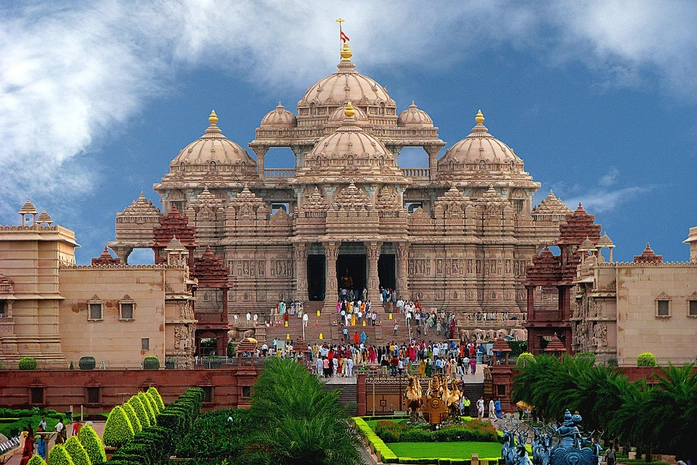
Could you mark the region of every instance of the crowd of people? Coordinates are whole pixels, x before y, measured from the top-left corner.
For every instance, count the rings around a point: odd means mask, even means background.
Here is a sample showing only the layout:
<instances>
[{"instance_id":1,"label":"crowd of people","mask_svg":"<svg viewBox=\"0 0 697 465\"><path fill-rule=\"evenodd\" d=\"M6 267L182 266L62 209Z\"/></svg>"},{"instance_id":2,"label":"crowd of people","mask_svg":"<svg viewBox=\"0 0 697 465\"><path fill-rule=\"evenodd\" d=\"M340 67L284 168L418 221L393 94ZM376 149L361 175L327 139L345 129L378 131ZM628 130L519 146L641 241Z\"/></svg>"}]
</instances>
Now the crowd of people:
<instances>
[{"instance_id":1,"label":"crowd of people","mask_svg":"<svg viewBox=\"0 0 697 465\"><path fill-rule=\"evenodd\" d=\"M48 431L46 417L43 417L36 429L36 433L30 424L23 428L22 435L23 441L20 465L26 465L34 454L41 456L44 461L47 459L48 447L48 442L53 438L55 444L64 444L68 437L68 421L64 419L60 421L56 424L53 432ZM75 421L72 427L72 436L78 435L82 425L79 421Z\"/></svg>"}]
</instances>

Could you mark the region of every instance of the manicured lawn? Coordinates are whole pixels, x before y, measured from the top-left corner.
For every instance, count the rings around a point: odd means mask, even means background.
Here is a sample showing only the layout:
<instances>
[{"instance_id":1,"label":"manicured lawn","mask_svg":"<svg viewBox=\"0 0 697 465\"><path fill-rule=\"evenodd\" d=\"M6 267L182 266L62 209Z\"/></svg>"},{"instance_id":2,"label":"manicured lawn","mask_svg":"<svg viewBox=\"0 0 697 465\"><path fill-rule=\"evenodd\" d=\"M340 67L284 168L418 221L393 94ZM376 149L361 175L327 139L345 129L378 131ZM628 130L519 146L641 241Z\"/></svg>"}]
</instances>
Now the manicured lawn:
<instances>
[{"instance_id":1,"label":"manicured lawn","mask_svg":"<svg viewBox=\"0 0 697 465\"><path fill-rule=\"evenodd\" d=\"M501 457L502 444L495 442L442 442L438 443L432 442L400 442L396 443L388 443L387 446L399 457L426 458L457 458L470 459L472 453L478 454L481 459Z\"/></svg>"}]
</instances>

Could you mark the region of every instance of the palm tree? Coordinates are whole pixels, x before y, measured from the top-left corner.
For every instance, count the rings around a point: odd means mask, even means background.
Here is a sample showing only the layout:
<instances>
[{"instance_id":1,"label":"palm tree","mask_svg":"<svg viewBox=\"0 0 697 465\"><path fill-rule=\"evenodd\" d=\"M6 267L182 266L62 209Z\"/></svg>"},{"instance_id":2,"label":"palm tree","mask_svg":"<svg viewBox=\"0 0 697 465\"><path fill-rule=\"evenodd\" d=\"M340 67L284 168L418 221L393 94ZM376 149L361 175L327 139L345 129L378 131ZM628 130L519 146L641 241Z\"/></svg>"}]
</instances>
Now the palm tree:
<instances>
[{"instance_id":1,"label":"palm tree","mask_svg":"<svg viewBox=\"0 0 697 465\"><path fill-rule=\"evenodd\" d=\"M255 385L249 412L250 423L254 426L246 443L247 458L257 463L280 464L328 464L353 465L363 463L357 449L360 445L359 435L350 424L346 409L340 405L338 391L324 391L322 383L302 365L288 359L274 359L267 362Z\"/></svg>"}]
</instances>

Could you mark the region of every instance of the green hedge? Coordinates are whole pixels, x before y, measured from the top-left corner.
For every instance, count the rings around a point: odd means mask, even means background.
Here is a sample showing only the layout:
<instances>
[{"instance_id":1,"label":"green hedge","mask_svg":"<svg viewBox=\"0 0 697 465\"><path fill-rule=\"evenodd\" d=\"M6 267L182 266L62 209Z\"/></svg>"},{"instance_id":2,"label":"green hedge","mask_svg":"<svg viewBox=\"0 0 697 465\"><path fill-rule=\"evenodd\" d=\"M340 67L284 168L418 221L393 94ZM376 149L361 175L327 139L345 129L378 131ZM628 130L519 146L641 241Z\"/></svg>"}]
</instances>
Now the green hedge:
<instances>
[{"instance_id":1,"label":"green hedge","mask_svg":"<svg viewBox=\"0 0 697 465\"><path fill-rule=\"evenodd\" d=\"M165 406L163 400L161 396L156 388L151 386L148 390L147 392L154 398L158 405L158 410L160 411L164 410Z\"/></svg>"},{"instance_id":2,"label":"green hedge","mask_svg":"<svg viewBox=\"0 0 697 465\"><path fill-rule=\"evenodd\" d=\"M138 393L138 398L141 402L147 415L150 422L150 426L156 426L156 412L153 407L151 403L150 398L142 391Z\"/></svg>"},{"instance_id":3,"label":"green hedge","mask_svg":"<svg viewBox=\"0 0 697 465\"><path fill-rule=\"evenodd\" d=\"M368 425L361 417L354 417L353 419L357 427L373 445L376 452L380 452L381 459L385 463L397 463L397 457L385 443Z\"/></svg>"},{"instance_id":4,"label":"green hedge","mask_svg":"<svg viewBox=\"0 0 697 465\"><path fill-rule=\"evenodd\" d=\"M67 451L63 445L55 445L50 451L48 455L48 462L52 465L75 465L70 455Z\"/></svg>"},{"instance_id":5,"label":"green hedge","mask_svg":"<svg viewBox=\"0 0 697 465\"><path fill-rule=\"evenodd\" d=\"M90 459L84 447L80 442L77 436L72 436L66 441L65 446L66 451L70 454L72 460L75 465L91 465Z\"/></svg>"},{"instance_id":6,"label":"green hedge","mask_svg":"<svg viewBox=\"0 0 697 465\"><path fill-rule=\"evenodd\" d=\"M21 359L20 359L18 363L18 368L21 370L36 370L37 368L37 363L35 359L31 357L25 357Z\"/></svg>"},{"instance_id":7,"label":"green hedge","mask_svg":"<svg viewBox=\"0 0 697 465\"><path fill-rule=\"evenodd\" d=\"M103 441L105 445L115 447L121 447L134 437L134 430L125 412L122 407L116 406L111 411L104 428L103 437Z\"/></svg>"},{"instance_id":8,"label":"green hedge","mask_svg":"<svg viewBox=\"0 0 697 465\"><path fill-rule=\"evenodd\" d=\"M386 442L455 442L464 441L489 442L496 442L499 440L495 429L489 423L473 420L463 424L457 424L444 427L434 431L430 431L424 428L410 426L403 422L385 421L378 421L375 428L375 433Z\"/></svg>"},{"instance_id":9,"label":"green hedge","mask_svg":"<svg viewBox=\"0 0 697 465\"><path fill-rule=\"evenodd\" d=\"M150 370L156 370L160 368L160 363L158 358L154 356L146 356L143 361L143 369Z\"/></svg>"},{"instance_id":10,"label":"green hedge","mask_svg":"<svg viewBox=\"0 0 697 465\"><path fill-rule=\"evenodd\" d=\"M123 404L123 408L128 417L131 424L135 434L141 431L143 427L134 409L130 403L127 402Z\"/></svg>"},{"instance_id":11,"label":"green hedge","mask_svg":"<svg viewBox=\"0 0 697 465\"><path fill-rule=\"evenodd\" d=\"M106 457L103 443L91 425L84 425L79 432L79 439L86 451L90 459L92 465L99 465L106 462Z\"/></svg>"},{"instance_id":12,"label":"green hedge","mask_svg":"<svg viewBox=\"0 0 697 465\"><path fill-rule=\"evenodd\" d=\"M161 410L157 402L150 392L145 390L144 395L147 400L148 400L153 412L155 418L160 411Z\"/></svg>"},{"instance_id":13,"label":"green hedge","mask_svg":"<svg viewBox=\"0 0 697 465\"><path fill-rule=\"evenodd\" d=\"M140 422L142 427L152 426L150 422L150 418L146 412L145 408L140 400L137 395L130 397L128 402L133 408Z\"/></svg>"},{"instance_id":14,"label":"green hedge","mask_svg":"<svg viewBox=\"0 0 697 465\"><path fill-rule=\"evenodd\" d=\"M46 465L46 461L40 456L38 454L34 454L29 460L27 464L28 465Z\"/></svg>"}]
</instances>

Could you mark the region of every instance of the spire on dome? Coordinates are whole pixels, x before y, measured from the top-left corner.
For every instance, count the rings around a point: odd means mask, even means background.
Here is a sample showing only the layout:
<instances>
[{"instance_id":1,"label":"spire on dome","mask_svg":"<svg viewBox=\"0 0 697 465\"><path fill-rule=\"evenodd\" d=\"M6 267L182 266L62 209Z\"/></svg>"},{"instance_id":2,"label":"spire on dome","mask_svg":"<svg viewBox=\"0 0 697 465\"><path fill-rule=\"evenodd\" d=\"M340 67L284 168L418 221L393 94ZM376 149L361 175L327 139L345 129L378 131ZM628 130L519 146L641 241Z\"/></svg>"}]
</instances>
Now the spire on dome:
<instances>
[{"instance_id":1,"label":"spire on dome","mask_svg":"<svg viewBox=\"0 0 697 465\"><path fill-rule=\"evenodd\" d=\"M210 114L208 119L210 123L210 127L205 130L206 134L220 134L221 132L220 128L217 127L218 118L216 113L213 109Z\"/></svg>"},{"instance_id":2,"label":"spire on dome","mask_svg":"<svg viewBox=\"0 0 697 465\"><path fill-rule=\"evenodd\" d=\"M348 43L344 41L343 47L340 53L340 54L342 61L350 61L350 60L352 56L352 52Z\"/></svg>"},{"instance_id":3,"label":"spire on dome","mask_svg":"<svg viewBox=\"0 0 697 465\"><path fill-rule=\"evenodd\" d=\"M351 102L352 101L348 101L344 111L346 118L353 118L354 114L355 114L355 110Z\"/></svg>"},{"instance_id":4,"label":"spire on dome","mask_svg":"<svg viewBox=\"0 0 697 465\"><path fill-rule=\"evenodd\" d=\"M474 133L484 134L488 132L488 128L486 128L482 123L486 120L485 119L481 110L477 110L479 111L475 117L476 125L472 130L473 134Z\"/></svg>"},{"instance_id":5,"label":"spire on dome","mask_svg":"<svg viewBox=\"0 0 697 465\"><path fill-rule=\"evenodd\" d=\"M114 258L109 251L107 246L105 246L103 251L98 258L94 258L90 261L92 265L107 266L112 265L116 265L120 264L120 258Z\"/></svg>"}]
</instances>

